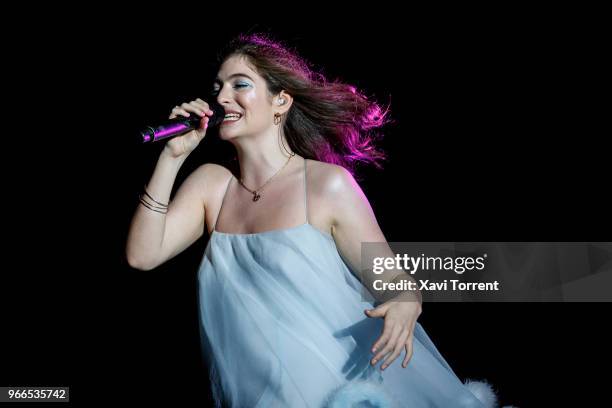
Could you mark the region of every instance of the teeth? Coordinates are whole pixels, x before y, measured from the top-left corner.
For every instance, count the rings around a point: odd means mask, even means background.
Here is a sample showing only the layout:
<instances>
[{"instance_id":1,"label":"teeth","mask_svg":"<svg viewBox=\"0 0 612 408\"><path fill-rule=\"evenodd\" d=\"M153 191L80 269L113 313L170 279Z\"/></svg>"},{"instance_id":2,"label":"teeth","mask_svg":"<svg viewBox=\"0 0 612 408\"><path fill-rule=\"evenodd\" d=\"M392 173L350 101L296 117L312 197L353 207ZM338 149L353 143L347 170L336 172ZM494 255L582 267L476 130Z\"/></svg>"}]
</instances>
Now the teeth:
<instances>
[{"instance_id":1,"label":"teeth","mask_svg":"<svg viewBox=\"0 0 612 408\"><path fill-rule=\"evenodd\" d=\"M225 118L240 118L241 116L240 114L236 114L232 113L233 114L227 114L226 113Z\"/></svg>"}]
</instances>

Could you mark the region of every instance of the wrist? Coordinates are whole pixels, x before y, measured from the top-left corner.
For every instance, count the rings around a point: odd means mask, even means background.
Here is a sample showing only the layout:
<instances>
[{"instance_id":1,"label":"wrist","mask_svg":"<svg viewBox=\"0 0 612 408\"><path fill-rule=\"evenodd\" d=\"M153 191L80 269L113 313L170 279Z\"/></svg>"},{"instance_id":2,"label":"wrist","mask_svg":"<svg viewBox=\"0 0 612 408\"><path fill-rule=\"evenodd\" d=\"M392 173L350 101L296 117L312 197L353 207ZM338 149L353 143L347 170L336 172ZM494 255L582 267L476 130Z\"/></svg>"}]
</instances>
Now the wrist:
<instances>
[{"instance_id":1,"label":"wrist","mask_svg":"<svg viewBox=\"0 0 612 408\"><path fill-rule=\"evenodd\" d=\"M415 302L422 306L422 295L421 291L417 287L417 283L412 276L404 272L400 273L391 280L392 284L399 285L403 283L407 283L412 286L410 286L398 292L392 293L394 292L388 289L385 293L386 298L394 301L405 302Z\"/></svg>"},{"instance_id":2,"label":"wrist","mask_svg":"<svg viewBox=\"0 0 612 408\"><path fill-rule=\"evenodd\" d=\"M166 146L165 146L162 151L160 155L160 160L165 160L163 161L181 164L185 161L188 156L188 154L184 154L179 156L174 155L171 151L171 149Z\"/></svg>"}]
</instances>

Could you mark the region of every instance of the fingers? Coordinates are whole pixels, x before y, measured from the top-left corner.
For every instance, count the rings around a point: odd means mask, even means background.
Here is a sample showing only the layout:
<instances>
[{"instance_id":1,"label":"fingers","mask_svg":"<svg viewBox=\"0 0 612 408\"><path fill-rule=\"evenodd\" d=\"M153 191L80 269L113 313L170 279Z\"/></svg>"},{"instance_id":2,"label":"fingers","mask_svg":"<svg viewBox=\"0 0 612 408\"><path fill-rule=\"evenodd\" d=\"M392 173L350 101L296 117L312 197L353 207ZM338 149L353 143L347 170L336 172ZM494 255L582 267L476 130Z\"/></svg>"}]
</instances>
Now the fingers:
<instances>
[{"instance_id":1,"label":"fingers","mask_svg":"<svg viewBox=\"0 0 612 408\"><path fill-rule=\"evenodd\" d=\"M383 370L391 364L400 354L402 350L403 346L405 346L409 333L407 329L401 329L399 335L392 345L392 351L390 355L386 358L381 367L381 370Z\"/></svg>"},{"instance_id":2,"label":"fingers","mask_svg":"<svg viewBox=\"0 0 612 408\"><path fill-rule=\"evenodd\" d=\"M372 352L375 353L383 347L387 342L388 341L391 334L390 322L386 319L385 319L384 323L383 332L382 332L380 337L375 342L372 348Z\"/></svg>"},{"instance_id":3,"label":"fingers","mask_svg":"<svg viewBox=\"0 0 612 408\"><path fill-rule=\"evenodd\" d=\"M408 364L408 363L411 358L413 354L413 332L411 331L406 341L405 346L406 353L404 359L402 363L402 367L406 368Z\"/></svg>"},{"instance_id":4,"label":"fingers","mask_svg":"<svg viewBox=\"0 0 612 408\"><path fill-rule=\"evenodd\" d=\"M389 324L383 331L383 333L379 341L375 344L374 349L378 349L381 347L383 348L376 354L372 360L372 365L374 365L394 349L398 338L401 333L401 326L394 324Z\"/></svg>"},{"instance_id":5,"label":"fingers","mask_svg":"<svg viewBox=\"0 0 612 408\"><path fill-rule=\"evenodd\" d=\"M393 323L385 327L381 336L375 344L373 351L374 353L378 348L383 347L370 362L374 365L386 356L387 356L381 366L381 370L386 369L401 353L403 348L407 351L402 363L402 367L406 368L409 361L412 357L413 353L413 334L414 326L411 328Z\"/></svg>"},{"instance_id":6,"label":"fingers","mask_svg":"<svg viewBox=\"0 0 612 408\"><path fill-rule=\"evenodd\" d=\"M201 121L199 129L195 130L198 137L198 141L201 141L204 137L206 133L206 131L208 127L209 119L208 117L204 117Z\"/></svg>"},{"instance_id":7,"label":"fingers","mask_svg":"<svg viewBox=\"0 0 612 408\"><path fill-rule=\"evenodd\" d=\"M365 310L365 314L369 317L384 317L384 325L382 334L375 342L371 351L376 354L370 362L374 365L386 356L385 360L381 365L381 370L385 369L400 355L403 348L407 351L402 365L405 369L413 353L413 334L417 318L420 313L420 308L415 311L412 304L401 304L387 303L370 310Z\"/></svg>"},{"instance_id":8,"label":"fingers","mask_svg":"<svg viewBox=\"0 0 612 408\"><path fill-rule=\"evenodd\" d=\"M372 309L366 309L365 312L368 317L374 317L372 318L380 317L384 317L389 307L389 304L382 304Z\"/></svg>"},{"instance_id":9,"label":"fingers","mask_svg":"<svg viewBox=\"0 0 612 408\"><path fill-rule=\"evenodd\" d=\"M369 309L365 310L366 315L369 317L383 317L384 315L382 308L375 308L373 309Z\"/></svg>"},{"instance_id":10,"label":"fingers","mask_svg":"<svg viewBox=\"0 0 612 408\"><path fill-rule=\"evenodd\" d=\"M186 117L190 117L192 113L198 115L202 117L212 116L213 112L209 107L209 106L206 102L199 98L194 101L188 103L184 103L179 106L174 107L171 112L170 119L172 119L180 115Z\"/></svg>"},{"instance_id":11,"label":"fingers","mask_svg":"<svg viewBox=\"0 0 612 408\"><path fill-rule=\"evenodd\" d=\"M375 352L383 346L387 342L389 333L388 328L390 328L390 320L386 319L384 321L384 327L382 335L379 338L373 345L372 352ZM384 317L387 311L388 307L385 305L381 305L373 309L366 309L365 312L366 316L373 318Z\"/></svg>"},{"instance_id":12,"label":"fingers","mask_svg":"<svg viewBox=\"0 0 612 408\"><path fill-rule=\"evenodd\" d=\"M209 104L199 98L196 99L196 100L191 103L194 103L203 112L208 116L212 116L214 112L210 109Z\"/></svg>"},{"instance_id":13,"label":"fingers","mask_svg":"<svg viewBox=\"0 0 612 408\"><path fill-rule=\"evenodd\" d=\"M169 118L172 119L173 119L180 115L185 117L189 117L191 115L187 111L178 106L175 106L172 110L170 115Z\"/></svg>"},{"instance_id":14,"label":"fingers","mask_svg":"<svg viewBox=\"0 0 612 408\"><path fill-rule=\"evenodd\" d=\"M206 116L205 115L201 108L196 104L193 102L189 102L191 103L185 103L181 104L181 108L185 111L189 113L193 113L198 115L202 117Z\"/></svg>"}]
</instances>

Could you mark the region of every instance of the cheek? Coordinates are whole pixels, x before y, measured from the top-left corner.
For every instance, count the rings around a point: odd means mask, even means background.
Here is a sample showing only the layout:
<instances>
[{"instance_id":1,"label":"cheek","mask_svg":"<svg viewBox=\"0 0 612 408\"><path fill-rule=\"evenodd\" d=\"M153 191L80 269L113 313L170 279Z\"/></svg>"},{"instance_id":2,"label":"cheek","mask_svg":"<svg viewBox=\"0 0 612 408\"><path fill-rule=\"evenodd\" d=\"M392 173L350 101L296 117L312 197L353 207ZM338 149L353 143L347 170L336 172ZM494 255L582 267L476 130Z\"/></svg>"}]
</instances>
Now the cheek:
<instances>
[{"instance_id":1,"label":"cheek","mask_svg":"<svg viewBox=\"0 0 612 408\"><path fill-rule=\"evenodd\" d=\"M256 105L258 100L258 95L255 91L255 90L252 89L247 92L245 92L240 95L240 99L246 104L251 105Z\"/></svg>"},{"instance_id":2,"label":"cheek","mask_svg":"<svg viewBox=\"0 0 612 408\"><path fill-rule=\"evenodd\" d=\"M242 95L241 94L240 102L246 110L252 111L256 111L258 110L260 106L260 102L257 97L257 95L253 92L249 92Z\"/></svg>"},{"instance_id":3,"label":"cheek","mask_svg":"<svg viewBox=\"0 0 612 408\"><path fill-rule=\"evenodd\" d=\"M242 106L251 116L251 120L261 121L265 121L265 117L271 115L268 101L260 95L254 92L248 92L243 94L238 101Z\"/></svg>"}]
</instances>

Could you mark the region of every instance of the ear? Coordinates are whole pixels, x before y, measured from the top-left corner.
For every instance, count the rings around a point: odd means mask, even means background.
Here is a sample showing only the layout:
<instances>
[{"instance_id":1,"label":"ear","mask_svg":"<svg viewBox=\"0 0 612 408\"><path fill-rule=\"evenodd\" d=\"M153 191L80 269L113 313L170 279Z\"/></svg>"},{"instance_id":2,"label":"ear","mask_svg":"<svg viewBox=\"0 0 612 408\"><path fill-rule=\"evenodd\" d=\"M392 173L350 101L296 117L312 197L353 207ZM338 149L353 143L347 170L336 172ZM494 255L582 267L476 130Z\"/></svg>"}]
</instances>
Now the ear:
<instances>
[{"instance_id":1,"label":"ear","mask_svg":"<svg viewBox=\"0 0 612 408\"><path fill-rule=\"evenodd\" d=\"M283 90L278 95L274 97L274 106L277 113L283 114L287 112L290 108L294 99L287 92Z\"/></svg>"}]
</instances>

